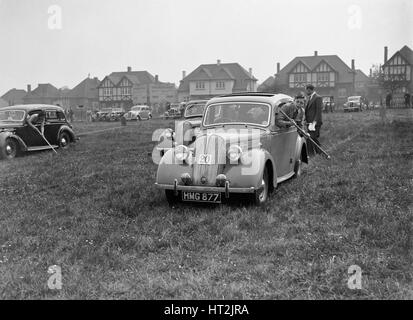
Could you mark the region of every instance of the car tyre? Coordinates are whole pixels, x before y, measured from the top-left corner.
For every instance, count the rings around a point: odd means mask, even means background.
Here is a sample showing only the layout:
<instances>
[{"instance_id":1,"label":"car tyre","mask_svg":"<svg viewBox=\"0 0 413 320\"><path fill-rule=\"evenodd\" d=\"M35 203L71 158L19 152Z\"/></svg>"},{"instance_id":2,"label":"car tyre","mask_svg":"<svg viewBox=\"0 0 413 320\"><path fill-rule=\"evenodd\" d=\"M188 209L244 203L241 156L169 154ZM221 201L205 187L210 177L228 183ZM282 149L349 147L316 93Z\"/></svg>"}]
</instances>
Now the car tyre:
<instances>
[{"instance_id":1,"label":"car tyre","mask_svg":"<svg viewBox=\"0 0 413 320\"><path fill-rule=\"evenodd\" d=\"M261 186L254 194L254 201L255 205L260 206L264 204L268 199L269 193L269 175L267 167L265 167L264 170L262 178L262 182Z\"/></svg>"},{"instance_id":2,"label":"car tyre","mask_svg":"<svg viewBox=\"0 0 413 320\"><path fill-rule=\"evenodd\" d=\"M70 136L67 132L62 132L59 136L58 144L61 149L67 149L69 146L71 141Z\"/></svg>"},{"instance_id":3,"label":"car tyre","mask_svg":"<svg viewBox=\"0 0 413 320\"><path fill-rule=\"evenodd\" d=\"M18 156L19 152L19 147L18 143L15 139L9 138L8 137L5 141L5 142L4 146L1 147L0 154L0 159L12 159Z\"/></svg>"},{"instance_id":4,"label":"car tyre","mask_svg":"<svg viewBox=\"0 0 413 320\"><path fill-rule=\"evenodd\" d=\"M142 120L140 116L137 116L137 120L140 121Z\"/></svg>"},{"instance_id":5,"label":"car tyre","mask_svg":"<svg viewBox=\"0 0 413 320\"><path fill-rule=\"evenodd\" d=\"M165 194L168 204L171 206L175 205L178 201L178 199L175 195L173 190L165 190Z\"/></svg>"}]
</instances>

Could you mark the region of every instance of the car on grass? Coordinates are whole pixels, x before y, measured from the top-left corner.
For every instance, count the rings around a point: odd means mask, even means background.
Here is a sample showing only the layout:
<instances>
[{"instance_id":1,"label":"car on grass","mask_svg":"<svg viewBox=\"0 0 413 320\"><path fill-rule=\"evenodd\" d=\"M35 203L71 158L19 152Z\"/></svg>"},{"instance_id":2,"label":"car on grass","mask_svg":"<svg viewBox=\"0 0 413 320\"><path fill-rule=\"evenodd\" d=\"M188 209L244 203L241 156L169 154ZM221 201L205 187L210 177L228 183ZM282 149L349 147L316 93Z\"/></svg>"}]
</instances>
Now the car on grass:
<instances>
[{"instance_id":1,"label":"car on grass","mask_svg":"<svg viewBox=\"0 0 413 320\"><path fill-rule=\"evenodd\" d=\"M166 119L176 119L181 118L182 114L182 112L179 107L172 107L166 111L165 112L163 116Z\"/></svg>"},{"instance_id":2,"label":"car on grass","mask_svg":"<svg viewBox=\"0 0 413 320\"><path fill-rule=\"evenodd\" d=\"M0 109L0 159L11 159L26 152L44 150L58 148L67 148L69 145L77 140L76 136L70 123L66 119L64 111L61 107L50 105L17 105Z\"/></svg>"},{"instance_id":3,"label":"car on grass","mask_svg":"<svg viewBox=\"0 0 413 320\"><path fill-rule=\"evenodd\" d=\"M186 103L186 106L184 112L184 119L178 123L176 125L178 133L174 131L176 130L171 128L166 129L160 137L159 142L157 149L160 153L161 156L163 156L165 152L172 148L175 141L180 139L184 144L188 144L189 142L193 142L196 136L199 132L200 127L205 106L208 100L193 100Z\"/></svg>"},{"instance_id":4,"label":"car on grass","mask_svg":"<svg viewBox=\"0 0 413 320\"><path fill-rule=\"evenodd\" d=\"M120 121L121 117L125 114L125 110L122 108L112 108L108 115L106 117L106 121Z\"/></svg>"},{"instance_id":5,"label":"car on grass","mask_svg":"<svg viewBox=\"0 0 413 320\"><path fill-rule=\"evenodd\" d=\"M147 120L152 119L151 107L144 105L139 105L137 106L133 106L130 111L125 114L125 119L128 121L136 121Z\"/></svg>"},{"instance_id":6,"label":"car on grass","mask_svg":"<svg viewBox=\"0 0 413 320\"><path fill-rule=\"evenodd\" d=\"M166 152L159 162L156 179L156 186L165 191L167 201L172 205L178 201L220 203L237 196L248 197L256 204L260 205L266 202L271 191L276 189L278 184L295 176L300 177L303 163L308 163L306 139L298 134L296 127L292 126L281 128L276 125L276 119L279 115L279 108L286 103L293 102L293 98L283 94L259 93L237 93L214 98L206 104L199 131L194 142L189 140L189 144L177 144L171 149Z\"/></svg>"},{"instance_id":7,"label":"car on grass","mask_svg":"<svg viewBox=\"0 0 413 320\"><path fill-rule=\"evenodd\" d=\"M347 102L344 105L344 112L347 112L356 111L360 112L367 109L368 106L367 105L365 99L361 96L351 96L347 98Z\"/></svg>"}]
</instances>

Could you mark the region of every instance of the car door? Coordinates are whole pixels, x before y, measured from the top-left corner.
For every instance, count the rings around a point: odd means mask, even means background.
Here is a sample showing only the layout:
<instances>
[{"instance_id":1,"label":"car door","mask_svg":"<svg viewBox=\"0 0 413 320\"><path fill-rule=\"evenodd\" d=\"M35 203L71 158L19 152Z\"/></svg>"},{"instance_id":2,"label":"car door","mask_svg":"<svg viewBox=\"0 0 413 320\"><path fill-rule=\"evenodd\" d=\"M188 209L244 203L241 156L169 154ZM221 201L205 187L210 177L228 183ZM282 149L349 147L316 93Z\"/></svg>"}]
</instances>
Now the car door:
<instances>
[{"instance_id":1,"label":"car door","mask_svg":"<svg viewBox=\"0 0 413 320\"><path fill-rule=\"evenodd\" d=\"M46 121L44 131L45 136L49 143L53 145L57 145L58 143L58 136L60 128L63 123L63 122L58 115L57 111L55 110L46 110Z\"/></svg>"},{"instance_id":2,"label":"car door","mask_svg":"<svg viewBox=\"0 0 413 320\"><path fill-rule=\"evenodd\" d=\"M24 125L19 131L19 135L21 138L25 143L28 148L33 147L37 147L44 146L46 143L42 137L37 130L41 131L41 121L39 120L32 124L38 129L36 130L31 126L28 124L27 119ZM40 110L36 110L28 113L27 118L29 118L34 114L38 114L42 111Z\"/></svg>"},{"instance_id":3,"label":"car door","mask_svg":"<svg viewBox=\"0 0 413 320\"><path fill-rule=\"evenodd\" d=\"M294 168L294 155L296 143L298 135L296 127L284 128L279 128L274 125L274 129L271 133L271 153L275 161L276 165L277 175L279 179L293 172Z\"/></svg>"}]
</instances>

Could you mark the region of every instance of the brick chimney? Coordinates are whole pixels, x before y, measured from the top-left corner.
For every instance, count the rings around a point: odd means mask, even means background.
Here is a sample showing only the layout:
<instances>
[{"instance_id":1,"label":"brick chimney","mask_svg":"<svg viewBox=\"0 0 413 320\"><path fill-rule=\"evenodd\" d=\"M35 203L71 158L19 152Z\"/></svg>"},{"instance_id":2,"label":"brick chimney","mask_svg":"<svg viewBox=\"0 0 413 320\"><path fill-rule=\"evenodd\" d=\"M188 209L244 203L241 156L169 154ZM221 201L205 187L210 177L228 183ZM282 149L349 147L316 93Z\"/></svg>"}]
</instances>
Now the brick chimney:
<instances>
[{"instance_id":1,"label":"brick chimney","mask_svg":"<svg viewBox=\"0 0 413 320\"><path fill-rule=\"evenodd\" d=\"M388 48L386 45L384 48L384 63L386 63L388 59Z\"/></svg>"},{"instance_id":2,"label":"brick chimney","mask_svg":"<svg viewBox=\"0 0 413 320\"><path fill-rule=\"evenodd\" d=\"M279 74L280 70L280 64L278 61L277 66L277 74Z\"/></svg>"},{"instance_id":3,"label":"brick chimney","mask_svg":"<svg viewBox=\"0 0 413 320\"><path fill-rule=\"evenodd\" d=\"M31 91L31 86L29 83L27 86L27 92L30 93Z\"/></svg>"},{"instance_id":4,"label":"brick chimney","mask_svg":"<svg viewBox=\"0 0 413 320\"><path fill-rule=\"evenodd\" d=\"M159 78L158 75L155 75L155 82L158 83L159 82Z\"/></svg>"},{"instance_id":5,"label":"brick chimney","mask_svg":"<svg viewBox=\"0 0 413 320\"><path fill-rule=\"evenodd\" d=\"M253 69L251 68L249 68L249 73L250 77L252 77L252 73Z\"/></svg>"},{"instance_id":6,"label":"brick chimney","mask_svg":"<svg viewBox=\"0 0 413 320\"><path fill-rule=\"evenodd\" d=\"M352 71L355 71L355 61L353 58L351 61L351 67Z\"/></svg>"},{"instance_id":7,"label":"brick chimney","mask_svg":"<svg viewBox=\"0 0 413 320\"><path fill-rule=\"evenodd\" d=\"M127 72L132 72L132 69L129 65L127 68Z\"/></svg>"},{"instance_id":8,"label":"brick chimney","mask_svg":"<svg viewBox=\"0 0 413 320\"><path fill-rule=\"evenodd\" d=\"M186 71L182 71L182 78L183 80L186 76Z\"/></svg>"},{"instance_id":9,"label":"brick chimney","mask_svg":"<svg viewBox=\"0 0 413 320\"><path fill-rule=\"evenodd\" d=\"M314 51L314 56L318 56L318 51Z\"/></svg>"},{"instance_id":10,"label":"brick chimney","mask_svg":"<svg viewBox=\"0 0 413 320\"><path fill-rule=\"evenodd\" d=\"M220 66L221 62L222 61L218 59L217 61L217 65Z\"/></svg>"}]
</instances>

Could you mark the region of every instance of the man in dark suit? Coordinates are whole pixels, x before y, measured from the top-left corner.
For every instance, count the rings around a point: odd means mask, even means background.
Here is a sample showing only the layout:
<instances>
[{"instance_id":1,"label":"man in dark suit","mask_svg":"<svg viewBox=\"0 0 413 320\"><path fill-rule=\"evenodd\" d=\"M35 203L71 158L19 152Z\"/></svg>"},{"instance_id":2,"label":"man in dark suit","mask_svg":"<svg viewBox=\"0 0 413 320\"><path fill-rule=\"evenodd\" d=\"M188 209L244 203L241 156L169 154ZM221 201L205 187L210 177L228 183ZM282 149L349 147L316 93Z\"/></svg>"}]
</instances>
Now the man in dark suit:
<instances>
[{"instance_id":1,"label":"man in dark suit","mask_svg":"<svg viewBox=\"0 0 413 320\"><path fill-rule=\"evenodd\" d=\"M305 119L308 126L308 131L312 139L319 145L320 130L322 125L322 112L323 106L322 97L317 94L313 85L310 84L306 86L306 91L308 98L305 110ZM316 146L309 141L309 154L321 153Z\"/></svg>"}]
</instances>

